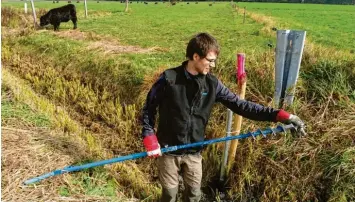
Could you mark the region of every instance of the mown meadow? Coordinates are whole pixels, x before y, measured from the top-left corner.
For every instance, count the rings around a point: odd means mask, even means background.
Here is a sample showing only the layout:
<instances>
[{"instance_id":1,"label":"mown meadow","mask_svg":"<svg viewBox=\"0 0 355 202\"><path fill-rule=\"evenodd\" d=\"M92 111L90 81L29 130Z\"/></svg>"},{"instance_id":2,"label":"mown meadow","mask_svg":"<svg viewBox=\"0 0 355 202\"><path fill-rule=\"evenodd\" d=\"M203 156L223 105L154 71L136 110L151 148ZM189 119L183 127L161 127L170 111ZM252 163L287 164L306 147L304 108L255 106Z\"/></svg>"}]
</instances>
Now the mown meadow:
<instances>
[{"instance_id":1,"label":"mown meadow","mask_svg":"<svg viewBox=\"0 0 355 202\"><path fill-rule=\"evenodd\" d=\"M84 17L84 4L73 2L77 7L78 17L78 30L72 30L72 22L62 23L59 32L54 32L52 28L35 30L31 14L23 14L23 2L2 2L2 95L2 126L8 129L16 126L16 119L23 126L49 130L51 139L45 142L45 148L67 154L62 163L79 164L126 155L144 150L141 142L139 118L148 91L154 81L164 69L177 66L185 59L185 50L188 40L197 32L208 32L215 36L222 47L216 68L212 70L228 87L235 90L235 54L242 52L246 53L246 67L248 75L246 99L271 106L274 89L274 73L276 33L272 28L306 30L307 34L300 75L294 104L286 109L306 120L308 137L297 137L290 134L269 138L247 139L240 142L235 160L223 190L218 190L214 182L218 178L224 144L209 145L203 153L204 169L203 187L205 201L353 201L355 193L355 82L355 40L354 31L355 6L331 6L307 4L277 4L216 2L209 6L210 2L181 2L172 7L169 3L130 3L128 12L124 12L124 3L88 1L88 18ZM3 200L31 200L44 198L40 187L50 187L51 194L46 196L48 200L60 197L75 199L92 197L96 200L109 201L126 201L135 199L155 202L161 192L153 159L143 159L110 165L48 179L35 186L28 186L21 189L10 189L26 179L58 168L58 164L36 159L47 166L36 166L29 172L15 176L16 167L12 167L11 172L4 167L2 174ZM210 139L225 136L226 108L217 103L208 125L206 137ZM244 119L242 128L243 132L276 125ZM67 4L63 2L54 4L49 2L35 2L38 18L51 8ZM243 25L243 10L246 6L246 19ZM60 141L60 147L54 145ZM29 196L29 192L38 194Z\"/></svg>"}]
</instances>

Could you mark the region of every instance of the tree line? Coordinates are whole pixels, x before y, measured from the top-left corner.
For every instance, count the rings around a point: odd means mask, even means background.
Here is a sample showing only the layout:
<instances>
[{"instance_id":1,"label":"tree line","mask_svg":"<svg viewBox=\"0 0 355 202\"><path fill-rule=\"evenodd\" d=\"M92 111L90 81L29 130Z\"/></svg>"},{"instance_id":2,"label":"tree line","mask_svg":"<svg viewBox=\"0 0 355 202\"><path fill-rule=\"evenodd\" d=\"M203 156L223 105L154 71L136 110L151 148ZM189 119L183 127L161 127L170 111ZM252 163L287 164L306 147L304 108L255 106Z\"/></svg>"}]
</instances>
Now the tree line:
<instances>
[{"instance_id":1,"label":"tree line","mask_svg":"<svg viewBox=\"0 0 355 202\"><path fill-rule=\"evenodd\" d=\"M342 4L347 5L354 4L355 6L355 0L238 0L234 2L267 2L284 3L306 3L323 4Z\"/></svg>"},{"instance_id":2,"label":"tree line","mask_svg":"<svg viewBox=\"0 0 355 202\"><path fill-rule=\"evenodd\" d=\"M322 4L332 4L355 5L355 0L232 0L230 1L237 2L262 2L281 3L303 3ZM200 2L207 1L227 1L225 0L128 0L130 1L155 2L171 2L169 1L181 2L202 1ZM109 1L117 1L126 2L126 0L106 0Z\"/></svg>"}]
</instances>

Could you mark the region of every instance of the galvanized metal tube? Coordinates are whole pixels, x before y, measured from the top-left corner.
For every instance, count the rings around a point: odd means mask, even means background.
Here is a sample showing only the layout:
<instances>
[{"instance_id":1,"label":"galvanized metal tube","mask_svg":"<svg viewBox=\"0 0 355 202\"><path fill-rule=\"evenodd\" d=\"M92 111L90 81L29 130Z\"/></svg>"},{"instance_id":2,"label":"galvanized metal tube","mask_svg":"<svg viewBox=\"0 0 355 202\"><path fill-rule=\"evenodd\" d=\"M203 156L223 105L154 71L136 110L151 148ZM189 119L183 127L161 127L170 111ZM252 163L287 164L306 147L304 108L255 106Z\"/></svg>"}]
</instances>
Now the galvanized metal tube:
<instances>
[{"instance_id":1,"label":"galvanized metal tube","mask_svg":"<svg viewBox=\"0 0 355 202\"><path fill-rule=\"evenodd\" d=\"M277 33L276 55L275 66L275 84L274 101L274 105L275 109L280 107L280 102L282 98L283 81L284 73L284 69L286 58L287 43L288 39L287 39L290 32L290 30L278 30Z\"/></svg>"},{"instance_id":2,"label":"galvanized metal tube","mask_svg":"<svg viewBox=\"0 0 355 202\"><path fill-rule=\"evenodd\" d=\"M230 141L226 141L223 155L221 164L220 177L220 181L224 181L224 177L226 172L226 169L228 158L230 143ZM227 114L226 131L226 137L232 136L231 135L231 129L233 117L233 112L229 109L227 109Z\"/></svg>"},{"instance_id":3,"label":"galvanized metal tube","mask_svg":"<svg viewBox=\"0 0 355 202\"><path fill-rule=\"evenodd\" d=\"M295 89L300 67L301 59L303 51L305 37L306 33L305 31L283 30L277 30L277 45L276 49L275 72L275 84L274 103L274 107L279 108L281 103L279 102L283 101L283 104L290 105L292 104L294 97Z\"/></svg>"},{"instance_id":4,"label":"galvanized metal tube","mask_svg":"<svg viewBox=\"0 0 355 202\"><path fill-rule=\"evenodd\" d=\"M290 61L288 75L286 84L285 88L285 92L284 101L286 105L290 105L293 103L296 86L297 81L299 73L304 45L304 43L306 35L306 31L292 31L292 47L290 55Z\"/></svg>"}]
</instances>

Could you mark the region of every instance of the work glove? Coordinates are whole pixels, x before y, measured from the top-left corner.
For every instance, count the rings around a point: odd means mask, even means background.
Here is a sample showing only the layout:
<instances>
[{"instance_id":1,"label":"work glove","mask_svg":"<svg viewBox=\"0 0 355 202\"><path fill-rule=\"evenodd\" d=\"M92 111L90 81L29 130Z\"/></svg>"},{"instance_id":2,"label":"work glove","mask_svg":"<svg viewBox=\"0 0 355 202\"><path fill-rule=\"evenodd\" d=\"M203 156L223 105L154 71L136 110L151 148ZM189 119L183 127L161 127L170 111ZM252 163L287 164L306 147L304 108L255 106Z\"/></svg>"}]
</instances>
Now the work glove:
<instances>
[{"instance_id":1,"label":"work glove","mask_svg":"<svg viewBox=\"0 0 355 202\"><path fill-rule=\"evenodd\" d=\"M297 116L289 113L281 109L277 115L276 120L285 124L293 124L296 130L296 131L301 133L301 135L306 135L305 130L305 125L303 121Z\"/></svg>"},{"instance_id":2,"label":"work glove","mask_svg":"<svg viewBox=\"0 0 355 202\"><path fill-rule=\"evenodd\" d=\"M158 157L162 155L161 153L160 146L158 142L157 137L155 134L150 134L152 135L145 136L143 140L143 143L147 152L148 157L152 158L154 157Z\"/></svg>"}]
</instances>

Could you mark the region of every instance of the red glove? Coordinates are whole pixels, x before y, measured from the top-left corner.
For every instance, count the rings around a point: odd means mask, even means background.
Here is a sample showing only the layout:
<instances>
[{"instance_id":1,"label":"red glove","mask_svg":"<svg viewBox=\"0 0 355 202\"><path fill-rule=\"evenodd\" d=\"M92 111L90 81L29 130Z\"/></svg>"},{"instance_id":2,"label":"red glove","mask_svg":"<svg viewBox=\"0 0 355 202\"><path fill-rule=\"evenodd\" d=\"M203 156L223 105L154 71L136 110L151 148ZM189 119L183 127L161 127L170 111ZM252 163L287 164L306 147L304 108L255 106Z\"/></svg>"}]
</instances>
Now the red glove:
<instances>
[{"instance_id":1,"label":"red glove","mask_svg":"<svg viewBox=\"0 0 355 202\"><path fill-rule=\"evenodd\" d=\"M283 122L289 119L290 118L290 114L287 112L281 109L278 113L276 117L276 121L281 122Z\"/></svg>"},{"instance_id":2,"label":"red glove","mask_svg":"<svg viewBox=\"0 0 355 202\"><path fill-rule=\"evenodd\" d=\"M154 134L150 135L149 135L145 137L144 136L143 143L146 149L148 157L157 157L161 156L161 152L159 142L158 144L157 136Z\"/></svg>"},{"instance_id":3,"label":"red glove","mask_svg":"<svg viewBox=\"0 0 355 202\"><path fill-rule=\"evenodd\" d=\"M286 124L293 124L296 128L296 129L300 131L302 135L303 135L307 134L304 131L305 125L303 121L297 116L289 113L283 110L280 110L277 115L275 120Z\"/></svg>"}]
</instances>

